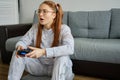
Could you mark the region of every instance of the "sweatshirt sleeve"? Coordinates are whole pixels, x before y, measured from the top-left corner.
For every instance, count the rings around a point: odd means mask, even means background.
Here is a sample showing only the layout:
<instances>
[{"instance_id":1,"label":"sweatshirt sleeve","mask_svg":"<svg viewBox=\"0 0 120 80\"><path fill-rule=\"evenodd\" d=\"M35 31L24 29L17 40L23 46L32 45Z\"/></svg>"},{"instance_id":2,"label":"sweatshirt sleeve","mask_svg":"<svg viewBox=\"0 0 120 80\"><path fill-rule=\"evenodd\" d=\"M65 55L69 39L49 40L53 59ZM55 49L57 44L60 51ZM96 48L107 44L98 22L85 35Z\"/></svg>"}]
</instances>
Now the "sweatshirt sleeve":
<instances>
[{"instance_id":1,"label":"sweatshirt sleeve","mask_svg":"<svg viewBox=\"0 0 120 80\"><path fill-rule=\"evenodd\" d=\"M34 37L35 33L34 33L36 29L36 25L33 25L26 33L21 39L17 42L15 47L17 48L18 44L19 45L23 46L23 48L27 48L27 46L32 44L33 42Z\"/></svg>"},{"instance_id":2,"label":"sweatshirt sleeve","mask_svg":"<svg viewBox=\"0 0 120 80\"><path fill-rule=\"evenodd\" d=\"M56 57L63 56L72 55L74 52L74 40L72 35L71 32L70 28L66 25L63 25L61 31L60 35L61 39L60 44L58 47L46 48L46 56L49 57Z\"/></svg>"}]
</instances>

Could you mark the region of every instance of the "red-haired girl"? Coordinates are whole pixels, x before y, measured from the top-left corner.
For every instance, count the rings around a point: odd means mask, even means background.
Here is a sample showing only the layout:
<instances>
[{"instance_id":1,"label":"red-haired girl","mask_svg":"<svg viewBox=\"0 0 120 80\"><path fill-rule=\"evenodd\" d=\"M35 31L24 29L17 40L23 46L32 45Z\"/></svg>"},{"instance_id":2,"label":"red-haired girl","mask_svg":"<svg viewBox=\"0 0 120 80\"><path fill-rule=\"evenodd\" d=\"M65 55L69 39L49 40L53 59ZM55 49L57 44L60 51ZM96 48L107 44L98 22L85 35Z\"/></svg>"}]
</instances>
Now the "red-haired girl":
<instances>
[{"instance_id":1,"label":"red-haired girl","mask_svg":"<svg viewBox=\"0 0 120 80\"><path fill-rule=\"evenodd\" d=\"M8 80L20 80L22 75L25 69L28 73L29 73L33 75L40 76L51 76L51 80L73 80L74 75L72 71L72 62L69 56L70 54L71 56L74 52L74 40L70 29L67 25L63 24L62 23L63 12L61 6L52 1L44 1L44 2L40 4L39 9L35 11L38 15L39 22L37 23L39 24L34 24L28 32L17 42L16 46L16 50L14 51L10 65L8 77ZM19 56L17 51L20 50L25 49L28 48L32 50L32 51L25 55L25 57Z\"/></svg>"}]
</instances>

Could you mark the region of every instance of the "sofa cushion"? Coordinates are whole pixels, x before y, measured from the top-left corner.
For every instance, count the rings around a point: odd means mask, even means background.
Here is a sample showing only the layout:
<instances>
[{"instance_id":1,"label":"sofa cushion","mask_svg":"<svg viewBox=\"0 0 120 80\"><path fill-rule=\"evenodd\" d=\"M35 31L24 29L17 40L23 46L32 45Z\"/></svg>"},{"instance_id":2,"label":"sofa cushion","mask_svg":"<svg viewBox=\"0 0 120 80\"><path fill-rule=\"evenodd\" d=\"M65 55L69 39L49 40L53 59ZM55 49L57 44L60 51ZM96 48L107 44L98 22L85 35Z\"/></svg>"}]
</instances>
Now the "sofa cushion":
<instances>
[{"instance_id":1,"label":"sofa cushion","mask_svg":"<svg viewBox=\"0 0 120 80\"><path fill-rule=\"evenodd\" d=\"M119 38L120 40L120 9L111 9L111 14L112 12L111 17L111 25L110 38Z\"/></svg>"},{"instance_id":2,"label":"sofa cushion","mask_svg":"<svg viewBox=\"0 0 120 80\"><path fill-rule=\"evenodd\" d=\"M33 24L39 23L38 22L38 14L37 16L36 11L35 9L33 20Z\"/></svg>"},{"instance_id":3,"label":"sofa cushion","mask_svg":"<svg viewBox=\"0 0 120 80\"><path fill-rule=\"evenodd\" d=\"M87 12L83 11L78 11L76 12L69 12L68 15L68 25L70 26L72 33L74 37L77 37L88 38L86 37L91 38L108 38L109 34L110 23L111 13L110 11L91 11Z\"/></svg>"},{"instance_id":4,"label":"sofa cushion","mask_svg":"<svg viewBox=\"0 0 120 80\"><path fill-rule=\"evenodd\" d=\"M101 62L116 63L120 63L120 53L119 55L120 51L120 40L118 39L96 39L80 38L75 38L75 50L73 55L70 56L72 57L70 58L79 60L94 61Z\"/></svg>"},{"instance_id":5,"label":"sofa cushion","mask_svg":"<svg viewBox=\"0 0 120 80\"><path fill-rule=\"evenodd\" d=\"M66 11L64 11L63 20L63 24L68 24L68 12Z\"/></svg>"},{"instance_id":6,"label":"sofa cushion","mask_svg":"<svg viewBox=\"0 0 120 80\"><path fill-rule=\"evenodd\" d=\"M6 44L6 50L8 51L12 51L12 53L15 49L15 45L22 36L17 36L19 37L14 37L7 39Z\"/></svg>"},{"instance_id":7,"label":"sofa cushion","mask_svg":"<svg viewBox=\"0 0 120 80\"><path fill-rule=\"evenodd\" d=\"M109 36L110 21L111 17L111 12L109 11L89 11L89 15L88 20L89 20L88 23L88 37L91 38L108 38Z\"/></svg>"},{"instance_id":8,"label":"sofa cushion","mask_svg":"<svg viewBox=\"0 0 120 80\"><path fill-rule=\"evenodd\" d=\"M68 15L68 25L70 26L71 30L72 33L74 37L88 37L88 12L78 11L76 12L69 12Z\"/></svg>"}]
</instances>

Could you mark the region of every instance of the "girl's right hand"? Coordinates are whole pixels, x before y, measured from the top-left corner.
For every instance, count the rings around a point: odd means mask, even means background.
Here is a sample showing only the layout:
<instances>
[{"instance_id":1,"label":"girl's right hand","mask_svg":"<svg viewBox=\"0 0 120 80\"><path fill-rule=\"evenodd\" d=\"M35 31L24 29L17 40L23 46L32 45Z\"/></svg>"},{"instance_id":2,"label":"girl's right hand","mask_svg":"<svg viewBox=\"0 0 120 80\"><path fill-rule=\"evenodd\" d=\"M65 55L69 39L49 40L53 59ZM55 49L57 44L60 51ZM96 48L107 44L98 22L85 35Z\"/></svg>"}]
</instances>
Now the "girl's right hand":
<instances>
[{"instance_id":1,"label":"girl's right hand","mask_svg":"<svg viewBox=\"0 0 120 80\"><path fill-rule=\"evenodd\" d=\"M19 50L23 50L24 49L23 46L18 46L16 49L16 57L19 58L18 51Z\"/></svg>"}]
</instances>

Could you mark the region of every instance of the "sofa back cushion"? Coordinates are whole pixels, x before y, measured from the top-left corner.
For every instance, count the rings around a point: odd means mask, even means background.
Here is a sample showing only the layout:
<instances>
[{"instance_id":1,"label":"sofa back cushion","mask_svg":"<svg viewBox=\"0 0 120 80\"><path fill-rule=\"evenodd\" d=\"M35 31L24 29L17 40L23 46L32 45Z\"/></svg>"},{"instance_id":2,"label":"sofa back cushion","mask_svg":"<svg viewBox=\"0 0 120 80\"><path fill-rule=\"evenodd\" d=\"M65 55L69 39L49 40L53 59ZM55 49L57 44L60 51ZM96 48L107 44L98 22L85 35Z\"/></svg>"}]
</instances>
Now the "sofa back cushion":
<instances>
[{"instance_id":1,"label":"sofa back cushion","mask_svg":"<svg viewBox=\"0 0 120 80\"><path fill-rule=\"evenodd\" d=\"M38 22L38 14L37 16L36 11L35 9L33 20L33 24L39 23Z\"/></svg>"},{"instance_id":2,"label":"sofa back cushion","mask_svg":"<svg viewBox=\"0 0 120 80\"><path fill-rule=\"evenodd\" d=\"M68 25L70 26L72 33L74 37L88 37L88 12L78 11L76 12L69 12L68 15Z\"/></svg>"},{"instance_id":3,"label":"sofa back cushion","mask_svg":"<svg viewBox=\"0 0 120 80\"><path fill-rule=\"evenodd\" d=\"M92 38L108 38L109 32L110 23L111 13L110 11L90 11L86 12L82 11L77 11L79 12L69 12L68 17L69 21L68 19L68 25L70 26L72 33L74 37L78 37L87 38L85 37Z\"/></svg>"},{"instance_id":4,"label":"sofa back cushion","mask_svg":"<svg viewBox=\"0 0 120 80\"><path fill-rule=\"evenodd\" d=\"M111 27L110 34L110 38L119 38L120 40L120 9L111 9Z\"/></svg>"},{"instance_id":5,"label":"sofa back cushion","mask_svg":"<svg viewBox=\"0 0 120 80\"><path fill-rule=\"evenodd\" d=\"M89 24L88 31L89 35L88 33L88 37L93 38L108 38L109 36L110 21L111 17L111 12L109 11L91 11L89 12L88 23L89 21L88 25Z\"/></svg>"},{"instance_id":6,"label":"sofa back cushion","mask_svg":"<svg viewBox=\"0 0 120 80\"><path fill-rule=\"evenodd\" d=\"M64 13L63 18L63 24L68 24L68 13L69 12L65 11L64 11L63 15Z\"/></svg>"}]
</instances>

